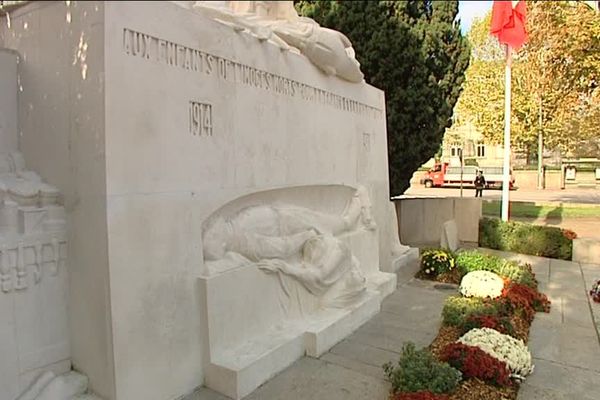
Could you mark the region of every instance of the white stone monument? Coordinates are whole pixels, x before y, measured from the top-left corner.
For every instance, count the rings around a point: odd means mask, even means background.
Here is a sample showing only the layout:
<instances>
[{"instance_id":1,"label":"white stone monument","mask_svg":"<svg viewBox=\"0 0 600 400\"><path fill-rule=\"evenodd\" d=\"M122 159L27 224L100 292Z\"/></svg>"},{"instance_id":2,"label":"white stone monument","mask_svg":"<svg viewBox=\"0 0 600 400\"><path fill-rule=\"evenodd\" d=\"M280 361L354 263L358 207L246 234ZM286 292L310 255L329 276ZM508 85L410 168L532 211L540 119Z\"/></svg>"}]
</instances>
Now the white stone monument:
<instances>
[{"instance_id":1,"label":"white stone monument","mask_svg":"<svg viewBox=\"0 0 600 400\"><path fill-rule=\"evenodd\" d=\"M68 242L68 322L68 363L88 376L90 389L106 400L168 400L185 395L204 384L238 399L303 355L319 356L378 311L383 297L395 289L392 250L399 252L396 223L389 199L384 92L365 84L348 39L296 14L289 2L253 2L248 4L225 2L219 7L182 2L31 2L11 12L10 24L0 19L0 45L18 52L18 133L17 148L7 152L14 165L20 151L33 175L15 167L8 172L38 185L35 206L64 209L67 227L58 243ZM27 212L33 193L18 185L10 194L22 202L22 228L58 227ZM62 261L60 250L50 260ZM0 359L0 370L8 365Z\"/></svg>"},{"instance_id":2,"label":"white stone monument","mask_svg":"<svg viewBox=\"0 0 600 400\"><path fill-rule=\"evenodd\" d=\"M17 66L18 56L16 52L0 49L0 321L0 399L13 400L33 382L42 372L62 373L71 369L67 306L68 278L66 261L67 251L66 221L59 191L54 187L44 182L36 172L27 169L23 155L18 152L17 115Z\"/></svg>"}]
</instances>

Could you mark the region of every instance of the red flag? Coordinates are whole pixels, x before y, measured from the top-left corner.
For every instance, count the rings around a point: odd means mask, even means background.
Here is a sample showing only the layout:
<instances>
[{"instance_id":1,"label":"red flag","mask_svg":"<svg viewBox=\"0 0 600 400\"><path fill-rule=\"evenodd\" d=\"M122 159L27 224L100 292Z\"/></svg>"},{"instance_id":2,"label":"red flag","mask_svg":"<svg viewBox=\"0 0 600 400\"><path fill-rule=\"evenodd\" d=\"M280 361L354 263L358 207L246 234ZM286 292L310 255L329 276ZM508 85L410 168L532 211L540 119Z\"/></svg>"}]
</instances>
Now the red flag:
<instances>
[{"instance_id":1,"label":"red flag","mask_svg":"<svg viewBox=\"0 0 600 400\"><path fill-rule=\"evenodd\" d=\"M490 32L492 35L496 36L501 44L507 44L513 49L517 50L527 41L527 34L525 26L526 22L526 2L522 0L518 1L514 7L512 1L501 1L495 0L493 4Z\"/></svg>"}]
</instances>

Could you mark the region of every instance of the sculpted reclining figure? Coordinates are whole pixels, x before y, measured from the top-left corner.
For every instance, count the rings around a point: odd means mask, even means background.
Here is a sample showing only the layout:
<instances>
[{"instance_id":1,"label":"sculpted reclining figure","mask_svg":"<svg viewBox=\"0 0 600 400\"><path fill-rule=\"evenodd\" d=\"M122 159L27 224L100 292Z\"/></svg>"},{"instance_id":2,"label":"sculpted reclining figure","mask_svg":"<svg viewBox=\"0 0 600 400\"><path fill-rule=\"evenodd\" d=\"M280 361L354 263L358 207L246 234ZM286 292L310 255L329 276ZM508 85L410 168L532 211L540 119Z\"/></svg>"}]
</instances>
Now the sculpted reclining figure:
<instances>
[{"instance_id":1,"label":"sculpted reclining figure","mask_svg":"<svg viewBox=\"0 0 600 400\"><path fill-rule=\"evenodd\" d=\"M269 40L286 50L297 49L313 63L327 74L334 75L352 82L361 82L364 76L361 71L350 41L345 35L337 31L321 27L318 23L311 19L299 16L293 6L293 1L197 1L193 9L214 19L231 26L238 30L248 30L262 40Z\"/></svg>"},{"instance_id":2,"label":"sculpted reclining figure","mask_svg":"<svg viewBox=\"0 0 600 400\"><path fill-rule=\"evenodd\" d=\"M349 248L336 236L359 228L375 229L371 216L365 189L359 189L350 201L343 215L327 214L300 207L262 205L245 208L229 218L217 217L210 222L203 234L204 257L209 273L216 273L254 263L266 272L283 274L294 277L313 295L323 298L327 306L344 306L356 300L366 289L366 280Z\"/></svg>"}]
</instances>

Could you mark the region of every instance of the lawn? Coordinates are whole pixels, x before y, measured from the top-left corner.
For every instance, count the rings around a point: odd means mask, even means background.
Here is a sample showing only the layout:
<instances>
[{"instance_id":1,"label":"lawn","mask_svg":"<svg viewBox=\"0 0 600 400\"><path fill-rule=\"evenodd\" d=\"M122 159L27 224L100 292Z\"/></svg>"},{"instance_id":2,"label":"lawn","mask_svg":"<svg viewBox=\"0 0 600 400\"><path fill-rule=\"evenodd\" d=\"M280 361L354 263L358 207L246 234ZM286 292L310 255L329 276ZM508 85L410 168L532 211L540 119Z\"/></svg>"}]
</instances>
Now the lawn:
<instances>
[{"instance_id":1,"label":"lawn","mask_svg":"<svg viewBox=\"0 0 600 400\"><path fill-rule=\"evenodd\" d=\"M600 206L580 204L569 204L559 203L555 205L547 204L538 204L531 202L510 202L510 214L512 217L535 218L581 218L600 217ZM501 202L497 200L488 200L483 202L482 207L483 216L499 216L501 212Z\"/></svg>"}]
</instances>

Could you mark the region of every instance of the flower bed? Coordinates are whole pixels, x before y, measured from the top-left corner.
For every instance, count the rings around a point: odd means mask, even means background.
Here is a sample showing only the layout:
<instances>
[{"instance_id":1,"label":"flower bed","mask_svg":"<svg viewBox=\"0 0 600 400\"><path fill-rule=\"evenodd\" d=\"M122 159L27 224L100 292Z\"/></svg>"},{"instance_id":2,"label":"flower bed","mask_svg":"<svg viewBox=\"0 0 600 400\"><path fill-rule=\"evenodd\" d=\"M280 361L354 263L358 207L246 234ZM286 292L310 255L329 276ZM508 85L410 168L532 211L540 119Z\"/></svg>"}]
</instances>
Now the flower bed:
<instances>
[{"instance_id":1,"label":"flower bed","mask_svg":"<svg viewBox=\"0 0 600 400\"><path fill-rule=\"evenodd\" d=\"M438 281L460 283L460 295L447 297L442 312L443 322L437 337L428 349L410 351L412 362L400 361L397 366L387 365L386 371L393 387L392 399L438 399L445 395L448 400L501 400L516 399L520 381L533 371L532 357L526 345L529 328L536 312L549 312L551 302L537 290L537 282L530 265L504 260L498 257L472 251L455 253L434 249L427 252L427 257L416 277ZM448 368L460 371L460 382L450 385L453 375ZM453 266L449 268L437 266L440 260L447 266ZM417 374L414 365L421 365ZM426 361L417 362L413 359L421 358ZM439 375L435 368L445 372Z\"/></svg>"}]
</instances>

